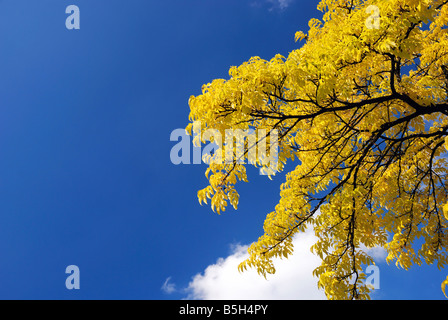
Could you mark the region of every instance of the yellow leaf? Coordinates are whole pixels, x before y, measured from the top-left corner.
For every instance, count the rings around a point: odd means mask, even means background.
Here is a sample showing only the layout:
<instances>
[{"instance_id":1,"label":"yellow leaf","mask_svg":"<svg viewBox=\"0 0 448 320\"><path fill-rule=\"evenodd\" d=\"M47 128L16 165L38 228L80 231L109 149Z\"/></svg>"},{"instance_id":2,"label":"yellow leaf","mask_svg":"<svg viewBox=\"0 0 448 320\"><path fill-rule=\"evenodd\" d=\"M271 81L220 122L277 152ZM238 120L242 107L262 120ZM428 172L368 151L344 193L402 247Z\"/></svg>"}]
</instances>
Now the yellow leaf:
<instances>
[{"instance_id":1,"label":"yellow leaf","mask_svg":"<svg viewBox=\"0 0 448 320\"><path fill-rule=\"evenodd\" d=\"M304 39L306 39L307 35L306 37L306 34L301 31L297 31L295 34L295 42L300 41Z\"/></svg>"},{"instance_id":2,"label":"yellow leaf","mask_svg":"<svg viewBox=\"0 0 448 320\"><path fill-rule=\"evenodd\" d=\"M448 299L448 297L445 290L447 285L448 285L448 275L446 279L443 283L442 281L441 288L446 298Z\"/></svg>"}]
</instances>

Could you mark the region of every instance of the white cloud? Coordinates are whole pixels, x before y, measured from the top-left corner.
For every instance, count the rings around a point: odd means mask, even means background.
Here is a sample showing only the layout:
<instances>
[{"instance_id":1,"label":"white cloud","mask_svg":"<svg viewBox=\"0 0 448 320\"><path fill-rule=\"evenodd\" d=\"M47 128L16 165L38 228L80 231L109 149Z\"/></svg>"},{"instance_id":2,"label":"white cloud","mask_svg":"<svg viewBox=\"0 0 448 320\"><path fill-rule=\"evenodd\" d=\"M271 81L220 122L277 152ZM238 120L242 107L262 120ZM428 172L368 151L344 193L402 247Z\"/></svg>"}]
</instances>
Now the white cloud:
<instances>
[{"instance_id":1,"label":"white cloud","mask_svg":"<svg viewBox=\"0 0 448 320\"><path fill-rule=\"evenodd\" d=\"M203 273L195 275L186 290L188 299L219 300L290 300L301 300L326 299L323 291L317 288L317 278L313 277L312 272L320 263L320 259L309 251L316 239L311 230L309 232L300 234L294 238L294 254L287 259L275 259L276 274L268 276L266 280L254 270L249 269L241 274L237 270L238 264L248 257L247 246L235 246L231 255L225 258L221 258L214 264L207 267Z\"/></svg>"},{"instance_id":2,"label":"white cloud","mask_svg":"<svg viewBox=\"0 0 448 320\"><path fill-rule=\"evenodd\" d=\"M167 294L170 294L176 291L176 287L174 283L171 283L171 277L168 277L165 281L161 288L162 291Z\"/></svg>"},{"instance_id":3,"label":"white cloud","mask_svg":"<svg viewBox=\"0 0 448 320\"><path fill-rule=\"evenodd\" d=\"M215 264L210 265L201 273L196 274L192 279L187 288L178 288L171 281L171 277L167 278L162 286L162 291L168 294L176 292L186 294L186 299L215 300L307 300L326 299L324 292L318 289L317 284L318 279L312 275L313 270L321 264L321 260L315 255L311 253L310 248L317 240L311 227L307 232L296 235L293 240L294 252L288 259L277 259L273 261L277 272L273 275L268 275L267 280L257 274L256 270L249 269L241 274L238 270L238 265L248 257L247 246L239 245L233 245L231 254L224 258L219 258ZM363 245L360 249L371 256L377 263L385 261L387 254L384 248L367 248Z\"/></svg>"},{"instance_id":4,"label":"white cloud","mask_svg":"<svg viewBox=\"0 0 448 320\"><path fill-rule=\"evenodd\" d=\"M278 3L280 7L280 9L284 9L288 7L291 4L292 0L278 0Z\"/></svg>"},{"instance_id":5,"label":"white cloud","mask_svg":"<svg viewBox=\"0 0 448 320\"><path fill-rule=\"evenodd\" d=\"M289 5L294 1L292 0L253 0L250 4L251 6L256 7L262 7L266 5L270 5L269 11L273 11L274 9L278 9L283 10L289 7Z\"/></svg>"},{"instance_id":6,"label":"white cloud","mask_svg":"<svg viewBox=\"0 0 448 320\"><path fill-rule=\"evenodd\" d=\"M282 10L287 8L292 2L292 0L269 0L267 1L277 6Z\"/></svg>"},{"instance_id":7,"label":"white cloud","mask_svg":"<svg viewBox=\"0 0 448 320\"><path fill-rule=\"evenodd\" d=\"M387 251L382 247L367 248L363 244L360 249L364 251L369 255L370 255L375 262L384 262L387 256Z\"/></svg>"}]
</instances>

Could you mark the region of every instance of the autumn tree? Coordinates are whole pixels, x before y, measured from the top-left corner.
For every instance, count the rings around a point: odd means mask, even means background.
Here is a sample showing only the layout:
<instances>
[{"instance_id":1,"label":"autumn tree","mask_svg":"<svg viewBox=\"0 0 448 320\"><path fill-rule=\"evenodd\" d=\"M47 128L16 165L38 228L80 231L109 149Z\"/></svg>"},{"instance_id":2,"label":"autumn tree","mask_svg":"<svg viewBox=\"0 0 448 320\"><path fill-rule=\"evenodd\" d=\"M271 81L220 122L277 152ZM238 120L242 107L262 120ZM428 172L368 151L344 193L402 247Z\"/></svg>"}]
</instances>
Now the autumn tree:
<instances>
[{"instance_id":1,"label":"autumn tree","mask_svg":"<svg viewBox=\"0 0 448 320\"><path fill-rule=\"evenodd\" d=\"M375 263L364 248L383 247L387 252L387 261L405 269L425 263L443 268L447 263L448 223L447 157L448 137L448 0L322 0L317 6L323 13L321 20L310 19L308 33L296 32L297 47L286 57L278 55L268 61L254 56L238 67L230 67L229 79L217 79L203 86L201 95L190 97L190 122L186 130L192 134L192 123L200 123L202 130L212 129L224 135L227 129L278 131L278 170L282 171L287 161L296 161L295 168L286 174L286 180L281 186L279 203L266 217L263 235L248 248L250 257L240 265L240 271L252 266L263 276L275 272L273 257L287 257L293 252L292 237L312 227L318 239L311 249L323 262L313 272L329 299L367 299L371 289L365 283L362 267ZM215 210L224 211L228 202L237 208L238 194L234 186L238 180L247 181L246 164L235 160L231 163L210 161L207 170L210 185L197 193L201 203L210 200ZM264 166L259 159L248 164Z\"/></svg>"}]
</instances>

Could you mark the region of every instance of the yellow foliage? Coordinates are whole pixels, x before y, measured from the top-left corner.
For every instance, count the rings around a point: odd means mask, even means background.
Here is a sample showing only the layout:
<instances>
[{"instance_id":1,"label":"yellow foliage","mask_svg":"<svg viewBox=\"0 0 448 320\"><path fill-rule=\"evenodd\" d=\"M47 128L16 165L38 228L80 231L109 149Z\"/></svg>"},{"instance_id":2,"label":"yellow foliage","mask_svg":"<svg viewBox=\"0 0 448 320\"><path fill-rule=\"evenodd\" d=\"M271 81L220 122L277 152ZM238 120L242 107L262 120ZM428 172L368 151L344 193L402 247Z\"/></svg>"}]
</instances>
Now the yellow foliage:
<instances>
[{"instance_id":1,"label":"yellow foliage","mask_svg":"<svg viewBox=\"0 0 448 320\"><path fill-rule=\"evenodd\" d=\"M370 290L363 282L362 266L375 262L361 248L384 247L388 252L387 260L407 270L414 264L436 263L440 269L447 265L448 222L447 158L448 138L448 2L440 0L353 0L322 0L317 7L323 12L322 20L311 19L308 33L296 32L295 41L302 40L300 48L293 50L286 58L278 54L269 61L256 57L229 70L229 79L217 79L203 86L201 95L190 97L190 122L201 121L203 128L218 130L223 135L228 129L279 131L278 169L282 170L288 160L297 162L295 169L288 173L280 191L280 200L274 211L267 215L264 225L264 233L249 249L250 257L240 265L240 272L252 266L263 276L275 272L272 258L287 257L293 252L292 237L310 226L319 240L311 249L323 262L313 273L319 278L319 285L331 299L368 299ZM219 213L224 211L228 203L237 208L239 197L234 185L240 180L247 181L245 163L210 163L206 173L210 185L198 192L199 202L210 200L212 208ZM375 5L380 13L379 28L368 28L365 23L369 16L366 7ZM253 164L262 168L268 166L258 159ZM414 242L417 238L425 240L418 249ZM193 127L190 123L186 129L190 134ZM444 291L448 279L441 285Z\"/></svg>"}]
</instances>

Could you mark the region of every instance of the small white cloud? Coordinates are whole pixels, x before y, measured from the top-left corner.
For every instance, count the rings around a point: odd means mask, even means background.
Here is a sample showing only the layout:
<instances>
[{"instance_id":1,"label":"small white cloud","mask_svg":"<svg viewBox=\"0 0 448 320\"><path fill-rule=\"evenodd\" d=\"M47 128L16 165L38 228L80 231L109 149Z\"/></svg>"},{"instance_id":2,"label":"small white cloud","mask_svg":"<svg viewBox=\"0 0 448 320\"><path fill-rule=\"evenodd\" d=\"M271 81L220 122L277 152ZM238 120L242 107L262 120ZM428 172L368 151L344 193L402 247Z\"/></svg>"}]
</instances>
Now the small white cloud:
<instances>
[{"instance_id":1,"label":"small white cloud","mask_svg":"<svg viewBox=\"0 0 448 320\"><path fill-rule=\"evenodd\" d=\"M292 0L255 0L250 3L250 5L253 7L262 7L266 5L267 4L271 5L271 8L270 6L269 11L276 9L284 10L285 9L294 1Z\"/></svg>"},{"instance_id":2,"label":"small white cloud","mask_svg":"<svg viewBox=\"0 0 448 320\"><path fill-rule=\"evenodd\" d=\"M309 251L316 240L312 230L308 232L299 234L294 239L294 254L287 259L277 259L273 261L276 268L276 273L269 276L265 279L254 270L250 269L242 273L238 272L238 264L248 257L247 246L236 245L231 255L225 258L221 258L214 264L207 267L203 273L195 275L186 290L188 294L187 299L220 300L293 300L302 300L325 299L325 293L317 287L317 278L313 277L312 272L320 263L320 259Z\"/></svg>"},{"instance_id":3,"label":"small white cloud","mask_svg":"<svg viewBox=\"0 0 448 320\"><path fill-rule=\"evenodd\" d=\"M175 284L170 282L171 281L171 277L168 277L165 281L161 288L162 291L167 294L170 294L176 291L176 287Z\"/></svg>"},{"instance_id":4,"label":"small white cloud","mask_svg":"<svg viewBox=\"0 0 448 320\"><path fill-rule=\"evenodd\" d=\"M280 9L284 9L288 7L291 4L292 0L278 0L278 1L280 8Z\"/></svg>"},{"instance_id":5,"label":"small white cloud","mask_svg":"<svg viewBox=\"0 0 448 320\"><path fill-rule=\"evenodd\" d=\"M268 0L268 2L273 4L274 5L278 7L282 10L287 8L292 2L292 0Z\"/></svg>"},{"instance_id":6,"label":"small white cloud","mask_svg":"<svg viewBox=\"0 0 448 320\"><path fill-rule=\"evenodd\" d=\"M382 247L366 248L368 247L362 246L361 245L361 249L367 253L368 255L372 257L375 262L384 262L387 256L387 251Z\"/></svg>"}]
</instances>

